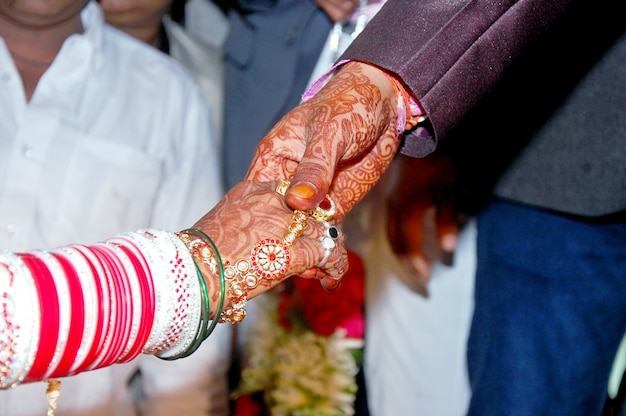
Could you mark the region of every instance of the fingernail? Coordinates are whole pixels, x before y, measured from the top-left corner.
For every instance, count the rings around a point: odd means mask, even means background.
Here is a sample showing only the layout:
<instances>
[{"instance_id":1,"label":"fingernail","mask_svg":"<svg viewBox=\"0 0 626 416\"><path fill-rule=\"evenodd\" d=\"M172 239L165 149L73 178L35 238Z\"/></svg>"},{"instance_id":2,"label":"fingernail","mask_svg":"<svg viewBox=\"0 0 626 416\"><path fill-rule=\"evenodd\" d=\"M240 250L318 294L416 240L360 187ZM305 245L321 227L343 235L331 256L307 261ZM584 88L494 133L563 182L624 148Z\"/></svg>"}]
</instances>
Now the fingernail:
<instances>
[{"instance_id":1,"label":"fingernail","mask_svg":"<svg viewBox=\"0 0 626 416\"><path fill-rule=\"evenodd\" d=\"M309 183L303 182L292 186L288 191L291 194L303 198L307 199L312 197L315 195L316 191L315 187Z\"/></svg>"}]
</instances>

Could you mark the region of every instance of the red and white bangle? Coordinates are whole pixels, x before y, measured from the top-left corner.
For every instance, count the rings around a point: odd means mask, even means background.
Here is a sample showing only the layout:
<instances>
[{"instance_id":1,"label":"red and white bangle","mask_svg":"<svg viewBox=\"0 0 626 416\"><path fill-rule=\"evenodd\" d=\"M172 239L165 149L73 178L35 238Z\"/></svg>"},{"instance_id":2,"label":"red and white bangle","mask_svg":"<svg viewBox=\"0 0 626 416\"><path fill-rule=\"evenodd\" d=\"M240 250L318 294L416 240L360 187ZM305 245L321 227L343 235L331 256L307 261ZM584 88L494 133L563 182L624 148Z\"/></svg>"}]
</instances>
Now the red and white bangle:
<instances>
[{"instance_id":1,"label":"red and white bangle","mask_svg":"<svg viewBox=\"0 0 626 416\"><path fill-rule=\"evenodd\" d=\"M95 289L93 302L97 307L95 315L91 316L94 329L93 340L82 361L77 361L71 370L71 374L76 374L96 368L95 365L104 348L107 332L110 325L111 317L111 300L110 289L106 273L104 268L97 256L86 246L80 245L73 245L72 248L83 257L88 264L93 277L93 284Z\"/></svg>"},{"instance_id":2,"label":"red and white bangle","mask_svg":"<svg viewBox=\"0 0 626 416\"><path fill-rule=\"evenodd\" d=\"M117 357L116 362L123 362L134 345L139 331L139 324L143 314L143 298L141 295L139 287L139 278L135 266L125 250L107 240L106 245L112 249L123 266L127 285L127 293L125 298L125 302L128 307L128 317L129 323L123 344L123 349Z\"/></svg>"},{"instance_id":3,"label":"red and white bangle","mask_svg":"<svg viewBox=\"0 0 626 416\"><path fill-rule=\"evenodd\" d=\"M2 324L0 332L0 388L4 389L12 387L24 381L34 362L38 349L39 334L41 325L40 318L41 314L39 302L31 301L38 296L34 279L20 258L13 253L0 253L0 320Z\"/></svg>"},{"instance_id":4,"label":"red and white bangle","mask_svg":"<svg viewBox=\"0 0 626 416\"><path fill-rule=\"evenodd\" d=\"M102 360L98 363L98 367L106 367L116 362L122 351L128 338L131 318L129 305L131 301L129 293L129 287L124 267L110 247L103 244L98 244L90 247L101 259L110 272L110 277L112 280L112 287L114 291L111 297L115 299L116 308L115 311L116 316L110 329L111 339L108 350L102 357Z\"/></svg>"},{"instance_id":5,"label":"red and white bangle","mask_svg":"<svg viewBox=\"0 0 626 416\"><path fill-rule=\"evenodd\" d=\"M154 318L154 305L153 286L150 278L148 280L149 272L148 265L145 260L138 247L133 244L131 240L120 237L116 237L106 241L119 253L125 265L130 279L131 296L134 307L132 317L132 324L130 338L122 354L117 360L119 362L127 362L133 359L141 353L141 349L147 341L148 337Z\"/></svg>"},{"instance_id":6,"label":"red and white bangle","mask_svg":"<svg viewBox=\"0 0 626 416\"><path fill-rule=\"evenodd\" d=\"M70 291L69 280L76 276L68 277L65 271L55 257L48 252L44 251L33 251L29 253L38 257L45 265L48 269L53 280L57 293L59 316L59 325L57 338L57 342L53 357L44 376L44 379L52 378L59 364L66 353L67 346L70 341L70 331L74 310L83 308L83 301L82 296L79 298L71 298ZM70 268L71 273L75 273L73 268ZM82 329L74 328L81 331L82 338Z\"/></svg>"},{"instance_id":7,"label":"red and white bangle","mask_svg":"<svg viewBox=\"0 0 626 416\"><path fill-rule=\"evenodd\" d=\"M125 249L128 256L134 258L133 263L137 272L142 300L142 313L141 318L138 324L137 336L133 346L128 352L126 357L122 357L120 361L126 362L131 360L141 353L143 348L148 344L150 334L154 326L156 307L156 293L152 275L151 267L155 268L154 248L149 249L150 245L144 235L137 233L125 233L117 236L107 241L114 243Z\"/></svg>"},{"instance_id":8,"label":"red and white bangle","mask_svg":"<svg viewBox=\"0 0 626 416\"><path fill-rule=\"evenodd\" d=\"M112 265L104 253L94 246L85 247L95 259L96 264L104 271L100 277L106 290L108 303L107 316L107 320L103 322L103 343L98 347L97 355L89 368L91 370L105 367L111 352L118 340L115 336L119 336L121 321L119 317L120 313L118 304L121 294L121 289L117 285L118 278L115 270L112 270Z\"/></svg>"},{"instance_id":9,"label":"red and white bangle","mask_svg":"<svg viewBox=\"0 0 626 416\"><path fill-rule=\"evenodd\" d=\"M65 274L67 286L67 297L69 298L70 314L66 323L62 320L60 335L61 339L66 338L65 346L60 343L57 349L58 361L56 368L50 370L46 378L55 378L64 376L68 374L77 357L79 349L83 341L83 336L85 329L85 300L81 282L76 268L66 257L61 254L51 252L48 256L55 258ZM60 287L59 283L56 287Z\"/></svg>"},{"instance_id":10,"label":"red and white bangle","mask_svg":"<svg viewBox=\"0 0 626 416\"><path fill-rule=\"evenodd\" d=\"M0 373L0 388L7 388L20 383L67 376L133 359L142 352L154 354L164 358L181 356L196 346L203 319L203 293L194 259L185 244L173 233L156 230L140 230L134 233L121 234L102 243L89 246L69 245L49 251L32 251L24 253L0 253Z\"/></svg>"},{"instance_id":11,"label":"red and white bangle","mask_svg":"<svg viewBox=\"0 0 626 416\"><path fill-rule=\"evenodd\" d=\"M199 285L192 256L184 245L175 234L157 230L142 230L143 234L147 237L146 244L153 247L148 249L156 263L159 272L153 274L153 279L157 301L155 320L149 340L144 348L143 353L153 354L165 358L176 355L193 341L201 313L201 297Z\"/></svg>"},{"instance_id":12,"label":"red and white bangle","mask_svg":"<svg viewBox=\"0 0 626 416\"><path fill-rule=\"evenodd\" d=\"M74 267L78 277L82 291L84 314L84 325L81 340L76 354L67 374L74 374L77 368L84 362L87 357L91 347L95 343L99 313L99 296L97 291L94 272L91 266L85 257L77 248L70 246L65 246L52 251L52 255L62 256ZM77 319L73 317L73 325L77 325Z\"/></svg>"},{"instance_id":13,"label":"red and white bangle","mask_svg":"<svg viewBox=\"0 0 626 416\"><path fill-rule=\"evenodd\" d=\"M44 378L55 356L61 324L60 319L60 310L58 294L54 279L50 270L44 262L36 255L32 253L23 253L20 257L34 279L37 290L37 295L40 307L40 318L39 333L36 335L38 339L38 346L36 356L31 368L26 376L25 381L38 381Z\"/></svg>"},{"instance_id":14,"label":"red and white bangle","mask_svg":"<svg viewBox=\"0 0 626 416\"><path fill-rule=\"evenodd\" d=\"M182 241L174 233L166 233L171 246L159 245L162 250L168 249L165 256L168 261L169 269L168 283L171 288L171 292L175 297L172 302L174 312L169 316L170 322L168 331L163 337L166 341L155 355L164 358L176 356L187 349L190 343L194 341L201 315L201 291L193 258Z\"/></svg>"},{"instance_id":15,"label":"red and white bangle","mask_svg":"<svg viewBox=\"0 0 626 416\"><path fill-rule=\"evenodd\" d=\"M169 329L170 321L169 317L173 314L173 310L174 306L170 300L171 292L167 277L169 274L167 262L165 254L158 245L163 244L168 244L166 238L158 232L153 230L139 230L134 240L139 239L143 240L137 244L143 249L150 264L150 272L154 289L155 299L154 320L147 342L142 349L142 352L146 354L153 354L158 353L162 349L165 342L165 335Z\"/></svg>"}]
</instances>

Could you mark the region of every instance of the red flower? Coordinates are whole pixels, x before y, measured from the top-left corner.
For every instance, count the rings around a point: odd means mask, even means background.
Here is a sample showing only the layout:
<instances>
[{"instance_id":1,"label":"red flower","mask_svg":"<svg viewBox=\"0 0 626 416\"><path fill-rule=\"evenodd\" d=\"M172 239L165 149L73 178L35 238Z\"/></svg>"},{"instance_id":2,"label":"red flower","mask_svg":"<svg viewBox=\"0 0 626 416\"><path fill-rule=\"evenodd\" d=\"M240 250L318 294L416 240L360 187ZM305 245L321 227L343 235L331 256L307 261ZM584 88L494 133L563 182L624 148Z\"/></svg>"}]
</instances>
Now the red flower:
<instances>
[{"instance_id":1,"label":"red flower","mask_svg":"<svg viewBox=\"0 0 626 416\"><path fill-rule=\"evenodd\" d=\"M356 253L348 250L349 269L342 282L341 286L334 292L325 291L316 279L303 279L297 278L293 280L293 286L281 293L281 299L278 307L279 317L279 324L289 331L292 327L295 314L301 315L308 326L316 333L323 336L331 336L339 327L347 330L347 336L354 338L364 338L364 269L362 261Z\"/></svg>"},{"instance_id":2,"label":"red flower","mask_svg":"<svg viewBox=\"0 0 626 416\"><path fill-rule=\"evenodd\" d=\"M292 331L293 325L291 318L293 306L292 297L290 291L285 290L279 294L279 301L277 309L278 313L278 324L287 331Z\"/></svg>"},{"instance_id":3,"label":"red flower","mask_svg":"<svg viewBox=\"0 0 626 416\"><path fill-rule=\"evenodd\" d=\"M234 416L262 416L266 414L266 413L261 405L249 395L244 395L237 397L235 403L235 409Z\"/></svg>"}]
</instances>

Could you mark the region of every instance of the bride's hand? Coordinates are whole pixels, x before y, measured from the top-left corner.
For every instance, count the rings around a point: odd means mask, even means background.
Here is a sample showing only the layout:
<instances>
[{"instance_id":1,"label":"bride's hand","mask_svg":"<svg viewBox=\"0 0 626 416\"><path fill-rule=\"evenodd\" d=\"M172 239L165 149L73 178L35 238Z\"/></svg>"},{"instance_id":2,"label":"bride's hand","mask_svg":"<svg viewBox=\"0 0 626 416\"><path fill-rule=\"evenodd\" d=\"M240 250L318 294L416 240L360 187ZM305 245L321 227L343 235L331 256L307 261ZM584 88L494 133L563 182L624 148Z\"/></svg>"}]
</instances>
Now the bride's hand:
<instances>
[{"instance_id":1,"label":"bride's hand","mask_svg":"<svg viewBox=\"0 0 626 416\"><path fill-rule=\"evenodd\" d=\"M330 290L337 287L348 266L343 236L332 224L332 220L326 223L306 217L299 217L300 213L288 208L282 195L276 192L278 181L264 182L243 181L226 194L222 201L200 219L193 227L205 232L213 241L225 266L241 264L250 266L250 271L242 274L254 281L256 276L257 283L248 285L247 298L252 298L272 288L290 276L299 275L303 277L321 279L324 286ZM219 279L207 279L211 295L214 301L219 294ZM259 265L255 269L255 262L259 257L266 258L265 269ZM336 247L329 251L322 243L323 238ZM289 243L294 236L294 231L302 234ZM329 228L334 228L331 233L334 237L329 241Z\"/></svg>"}]
</instances>

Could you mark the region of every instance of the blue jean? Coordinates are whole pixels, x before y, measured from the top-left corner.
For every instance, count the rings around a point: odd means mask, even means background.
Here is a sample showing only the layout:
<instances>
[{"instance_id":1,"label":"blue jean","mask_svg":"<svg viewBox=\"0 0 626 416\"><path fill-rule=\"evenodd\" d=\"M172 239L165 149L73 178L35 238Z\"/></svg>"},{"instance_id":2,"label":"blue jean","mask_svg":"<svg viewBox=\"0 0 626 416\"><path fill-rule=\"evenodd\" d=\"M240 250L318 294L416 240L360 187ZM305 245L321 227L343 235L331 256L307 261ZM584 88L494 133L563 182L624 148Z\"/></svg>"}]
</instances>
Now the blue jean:
<instances>
[{"instance_id":1,"label":"blue jean","mask_svg":"<svg viewBox=\"0 0 626 416\"><path fill-rule=\"evenodd\" d=\"M502 201L495 201L478 215L477 268L475 297L476 305L468 345L468 360L472 397L468 414L472 416L579 416L600 415L606 395L607 382L617 348L626 329L626 224L621 220L613 222L588 222Z\"/></svg>"}]
</instances>

